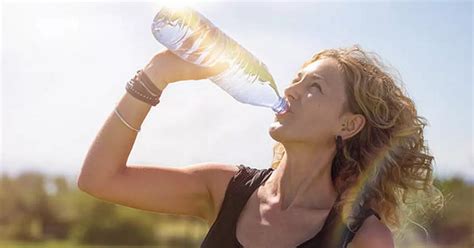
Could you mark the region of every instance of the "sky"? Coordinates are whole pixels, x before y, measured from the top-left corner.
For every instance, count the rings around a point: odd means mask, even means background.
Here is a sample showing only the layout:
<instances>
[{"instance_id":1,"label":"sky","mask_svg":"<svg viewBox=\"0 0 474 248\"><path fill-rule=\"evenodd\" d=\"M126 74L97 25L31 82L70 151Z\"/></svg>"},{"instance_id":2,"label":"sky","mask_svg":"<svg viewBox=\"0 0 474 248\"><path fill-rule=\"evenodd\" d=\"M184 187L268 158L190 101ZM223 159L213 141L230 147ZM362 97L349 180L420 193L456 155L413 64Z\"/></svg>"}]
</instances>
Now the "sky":
<instances>
[{"instance_id":1,"label":"sky","mask_svg":"<svg viewBox=\"0 0 474 248\"><path fill-rule=\"evenodd\" d=\"M42 3L2 1L1 36L1 143L0 172L14 175L30 170L74 178L78 175L87 152L99 130L125 92L126 82L133 77L134 73L145 66L154 54L165 49L151 34L150 25L162 2L120 3L108 2ZM303 62L322 49L344 47L358 44L365 50L378 53L385 63L398 72L409 95L414 100L419 114L429 120L425 131L425 139L435 160L434 171L437 177L459 176L474 182L473 118L473 6L471 2L449 1L398 2L376 1L365 2L339 1L335 2L196 2L191 5L227 34L265 63L276 81L280 94L288 86ZM275 114L270 109L240 103L207 79L196 81L185 81L168 86L162 96L160 104L152 108L143 124L129 158L128 164L155 165L179 167L200 162L218 162L248 165L259 169L271 166L273 140L267 132Z\"/></svg>"}]
</instances>

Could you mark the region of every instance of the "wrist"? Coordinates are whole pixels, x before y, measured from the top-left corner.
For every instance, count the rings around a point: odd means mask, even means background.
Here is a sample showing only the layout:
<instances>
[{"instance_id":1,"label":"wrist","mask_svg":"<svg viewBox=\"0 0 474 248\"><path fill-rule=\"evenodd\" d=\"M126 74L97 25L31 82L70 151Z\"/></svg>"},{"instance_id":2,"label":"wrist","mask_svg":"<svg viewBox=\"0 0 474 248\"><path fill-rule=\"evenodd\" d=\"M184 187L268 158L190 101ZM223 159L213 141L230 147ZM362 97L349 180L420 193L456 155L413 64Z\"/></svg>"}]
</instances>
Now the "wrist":
<instances>
[{"instance_id":1,"label":"wrist","mask_svg":"<svg viewBox=\"0 0 474 248\"><path fill-rule=\"evenodd\" d=\"M157 81L153 81L153 82L159 90L163 91L166 87L169 84L167 83L163 80L155 80Z\"/></svg>"},{"instance_id":2,"label":"wrist","mask_svg":"<svg viewBox=\"0 0 474 248\"><path fill-rule=\"evenodd\" d=\"M161 72L154 71L152 66L147 65L143 70L142 70L149 82L153 83L159 90L163 91L166 87L168 85L167 80L166 80Z\"/></svg>"},{"instance_id":3,"label":"wrist","mask_svg":"<svg viewBox=\"0 0 474 248\"><path fill-rule=\"evenodd\" d=\"M160 98L162 90L158 88L144 72L143 70L138 70L134 78L127 83L126 88L127 92L131 95L137 99L150 105L155 106L160 102Z\"/></svg>"}]
</instances>

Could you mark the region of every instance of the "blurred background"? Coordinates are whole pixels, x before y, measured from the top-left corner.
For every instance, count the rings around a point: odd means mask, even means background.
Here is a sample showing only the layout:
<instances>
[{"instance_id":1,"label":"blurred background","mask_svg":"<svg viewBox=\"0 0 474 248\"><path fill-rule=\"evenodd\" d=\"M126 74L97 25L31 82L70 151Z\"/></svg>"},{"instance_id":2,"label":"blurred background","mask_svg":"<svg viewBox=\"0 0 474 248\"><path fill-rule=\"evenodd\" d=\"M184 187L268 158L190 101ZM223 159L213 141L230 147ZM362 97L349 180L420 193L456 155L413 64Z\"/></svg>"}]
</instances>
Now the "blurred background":
<instances>
[{"instance_id":1,"label":"blurred background","mask_svg":"<svg viewBox=\"0 0 474 248\"><path fill-rule=\"evenodd\" d=\"M152 37L150 26L154 16L163 4L173 4L177 1L130 2L94 1L81 2L57 1L39 2L1 1L1 128L0 151L0 247L133 247L198 247L209 227L202 220L192 217L152 213L129 208L98 200L77 190L76 180L86 154L97 133L125 91L126 82L158 52L165 48ZM447 204L445 209L424 226L431 239L427 242L424 229L414 224L405 240L397 242L397 247L474 247L474 155L472 133L473 127L473 3L469 1L434 1L242 2L219 2L185 1L267 65L281 92L288 86L303 62L322 49L356 45L380 55L385 63L398 71L410 96L416 103L419 115L426 117L429 123L425 130L425 138L435 158L436 183L445 194ZM151 110L144 123L127 163L178 167L196 163L212 161L247 165L258 168L270 167L274 141L267 133L274 116L270 109L241 104L208 80L182 82L168 86L159 105Z\"/></svg>"}]
</instances>

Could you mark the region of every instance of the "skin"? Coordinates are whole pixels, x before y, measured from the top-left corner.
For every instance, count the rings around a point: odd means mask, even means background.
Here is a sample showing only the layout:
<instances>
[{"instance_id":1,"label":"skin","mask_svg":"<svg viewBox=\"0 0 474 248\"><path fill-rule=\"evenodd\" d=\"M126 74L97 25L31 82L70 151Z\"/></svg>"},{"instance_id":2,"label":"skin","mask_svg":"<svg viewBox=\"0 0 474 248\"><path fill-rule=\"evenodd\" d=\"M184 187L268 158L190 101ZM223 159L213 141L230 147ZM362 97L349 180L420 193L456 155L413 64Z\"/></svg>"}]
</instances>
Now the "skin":
<instances>
[{"instance_id":1,"label":"skin","mask_svg":"<svg viewBox=\"0 0 474 248\"><path fill-rule=\"evenodd\" d=\"M339 133L345 140L358 132L363 124L363 117L347 113L339 115L344 98L344 82L338 73L335 61L326 61L320 60L303 69L304 75L312 71L322 75L326 81L319 82L324 94L320 93L316 87L311 87L309 76L287 88L285 94L291 107L291 112L277 118L269 130L271 136L285 146L287 154L282 160L280 165L265 184L258 188L250 198L240 216L236 234L245 247L294 247L294 244L313 236L319 229L336 197L335 192L330 182L330 163L335 152L334 136ZM130 165L127 161L138 133L129 129L112 112L89 149L77 183L81 190L100 199L131 207L155 212L196 216L213 223L222 204L227 184L238 169L235 165L216 163L202 163L177 168L158 165L151 166ZM225 69L225 65L219 65L212 68L204 68L185 62L166 50L154 56L144 71L156 86L163 90L168 84L185 80L197 80L207 78ZM368 247L393 247L390 231L373 216L367 219L355 236L349 248ZM126 93L117 106L124 118L134 127L141 126L151 107Z\"/></svg>"},{"instance_id":2,"label":"skin","mask_svg":"<svg viewBox=\"0 0 474 248\"><path fill-rule=\"evenodd\" d=\"M337 197L337 193L331 182L331 165L336 152L335 136L340 135L344 141L354 136L365 126L365 119L363 115L351 113L343 110L343 105L346 101L345 80L336 60L331 58L326 58L314 62L303 68L290 86L285 89L285 96L290 106L290 111L282 116L277 115L269 130L271 137L284 145L286 152L279 165L264 184L258 188L250 198L240 216L237 226L237 239L246 247L261 247L269 244L273 247L293 247L310 238L319 231ZM394 246L390 230L374 216L367 218L348 246L350 248L368 247L387 248ZM278 238L271 234L279 233Z\"/></svg>"},{"instance_id":3,"label":"skin","mask_svg":"<svg viewBox=\"0 0 474 248\"><path fill-rule=\"evenodd\" d=\"M303 68L290 86L285 91L285 96L290 106L290 112L276 117L274 122L269 129L269 133L273 139L282 143L285 148L286 152L279 165L263 186L264 190L283 212L298 208L309 209L330 209L335 201L337 194L332 184L330 175L331 164L336 152L335 136L340 135L344 141L353 136L362 129L365 123L365 119L363 115L346 112L342 113L343 105L346 100L345 85L346 83L335 59L325 58L314 62Z\"/></svg>"}]
</instances>

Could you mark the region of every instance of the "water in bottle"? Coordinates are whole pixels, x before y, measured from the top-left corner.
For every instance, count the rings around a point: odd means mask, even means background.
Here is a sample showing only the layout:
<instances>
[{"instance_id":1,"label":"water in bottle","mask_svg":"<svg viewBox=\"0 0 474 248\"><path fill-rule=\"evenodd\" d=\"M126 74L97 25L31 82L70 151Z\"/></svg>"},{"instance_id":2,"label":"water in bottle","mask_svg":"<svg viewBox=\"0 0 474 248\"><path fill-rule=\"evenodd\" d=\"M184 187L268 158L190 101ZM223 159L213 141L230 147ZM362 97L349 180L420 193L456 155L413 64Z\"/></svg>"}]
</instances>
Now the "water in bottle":
<instances>
[{"instance_id":1,"label":"water in bottle","mask_svg":"<svg viewBox=\"0 0 474 248\"><path fill-rule=\"evenodd\" d=\"M220 30L201 14L192 8L186 7L176 8L162 7L155 17L152 24L152 33L157 40L172 52L181 58L189 62L206 67L211 67L217 64L225 63L227 69L220 73L209 78L211 80L237 100L243 103L271 108L275 112L280 114L286 112L288 108L287 102L279 94L275 83L265 64L260 61L248 51Z\"/></svg>"}]
</instances>

